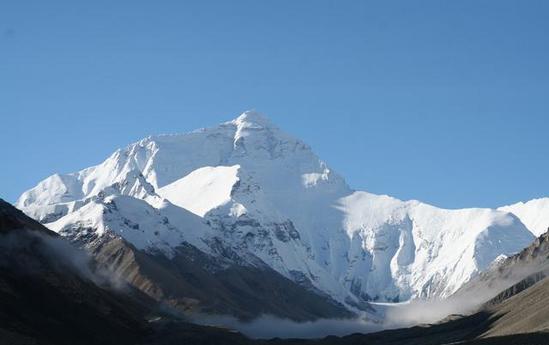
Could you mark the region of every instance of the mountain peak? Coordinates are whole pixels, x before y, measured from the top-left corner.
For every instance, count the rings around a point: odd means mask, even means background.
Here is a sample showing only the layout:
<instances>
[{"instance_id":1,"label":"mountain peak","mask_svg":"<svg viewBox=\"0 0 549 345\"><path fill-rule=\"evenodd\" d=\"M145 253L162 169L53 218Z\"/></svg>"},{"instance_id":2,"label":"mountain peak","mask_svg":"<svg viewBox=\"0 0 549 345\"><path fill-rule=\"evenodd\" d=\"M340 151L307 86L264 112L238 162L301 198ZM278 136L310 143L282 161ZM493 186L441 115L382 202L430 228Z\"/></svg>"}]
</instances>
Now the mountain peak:
<instances>
[{"instance_id":1,"label":"mountain peak","mask_svg":"<svg viewBox=\"0 0 549 345\"><path fill-rule=\"evenodd\" d=\"M232 122L239 127L273 127L274 125L268 117L261 113L254 110L248 110L243 113L238 117L234 120Z\"/></svg>"},{"instance_id":2,"label":"mountain peak","mask_svg":"<svg viewBox=\"0 0 549 345\"><path fill-rule=\"evenodd\" d=\"M248 152L246 146L258 148L262 150L269 147L273 150L272 143L272 139L273 135L280 136L281 141L286 141L291 138L289 137L278 129L266 116L254 110L244 111L239 117L229 123L237 129L234 135L234 148L239 148L243 150L242 152ZM244 144L244 138L248 138L246 140L248 144Z\"/></svg>"}]
</instances>

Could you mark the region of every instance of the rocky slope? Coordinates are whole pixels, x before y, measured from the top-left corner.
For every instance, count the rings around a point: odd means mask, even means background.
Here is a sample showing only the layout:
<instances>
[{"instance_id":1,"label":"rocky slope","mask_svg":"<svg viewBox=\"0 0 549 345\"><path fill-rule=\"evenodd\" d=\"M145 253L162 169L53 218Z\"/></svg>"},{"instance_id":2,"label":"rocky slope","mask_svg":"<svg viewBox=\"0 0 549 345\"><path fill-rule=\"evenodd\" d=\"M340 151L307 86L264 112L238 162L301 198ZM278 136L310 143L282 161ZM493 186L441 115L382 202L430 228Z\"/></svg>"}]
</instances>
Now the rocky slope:
<instances>
[{"instance_id":1,"label":"rocky slope","mask_svg":"<svg viewBox=\"0 0 549 345\"><path fill-rule=\"evenodd\" d=\"M524 279L502 291L482 305L477 307L475 311L469 315L452 315L437 323L417 325L409 328L392 329L368 334L353 334L341 337L330 336L320 339L307 340L299 339L274 339L264 343L274 345L288 345L292 344L309 345L348 345L361 344L384 345L432 345L455 344L532 344L547 344L547 333L549 329L549 280L542 275L536 274ZM417 310L418 314L429 310Z\"/></svg>"},{"instance_id":2,"label":"rocky slope","mask_svg":"<svg viewBox=\"0 0 549 345\"><path fill-rule=\"evenodd\" d=\"M90 200L82 207L48 226L78 246L87 250L106 269L154 299L171 305L191 314L202 313L231 314L246 320L264 314L270 314L299 321L327 317L351 317L351 313L329 296L309 286L303 286L275 271L258 258L224 245L219 239L212 237L209 241L197 242L188 232L207 234L211 229L196 216L165 201L160 208L155 208L143 200L122 195L102 195Z\"/></svg>"},{"instance_id":3,"label":"rocky slope","mask_svg":"<svg viewBox=\"0 0 549 345\"><path fill-rule=\"evenodd\" d=\"M215 127L178 135L151 136L117 151L99 165L71 174L51 176L21 196L16 205L26 213L55 231L95 251L101 239L120 238L138 250L153 256L163 255L165 266L179 256L178 247L190 246L225 267L233 265L273 270L285 278L320 296L328 297L352 310L369 310L367 300L393 301L421 297L447 297L499 257L512 255L530 243L534 236L513 213L489 209L445 210L416 201L405 201L353 190L301 141L285 133L259 113L246 112L234 120ZM110 265L114 271L124 271L122 266ZM209 260L200 267L208 271Z\"/></svg>"},{"instance_id":4,"label":"rocky slope","mask_svg":"<svg viewBox=\"0 0 549 345\"><path fill-rule=\"evenodd\" d=\"M327 296L306 289L279 274L261 262L254 264L239 264L207 255L190 245L182 245L173 249L170 259L161 253L153 253L139 250L121 237L89 243L87 247L101 267L111 272L157 301L185 312L188 317L197 317L200 313L234 315L243 320L249 320L264 314L300 321L329 317L345 318L354 316L342 306ZM237 258L237 253L232 253L230 257Z\"/></svg>"},{"instance_id":5,"label":"rocky slope","mask_svg":"<svg viewBox=\"0 0 549 345\"><path fill-rule=\"evenodd\" d=\"M61 238L7 203L0 199L0 344L19 345L41 344L45 345L100 344L169 344L175 342L192 341L197 344L235 344L249 342L240 335L225 330L191 325L174 318L172 313L166 313L166 307L162 307L142 293L130 287L121 285L101 273L90 258L83 252L78 250Z\"/></svg>"},{"instance_id":6,"label":"rocky slope","mask_svg":"<svg viewBox=\"0 0 549 345\"><path fill-rule=\"evenodd\" d=\"M476 300L480 303L500 292L518 284L522 281L536 282L549 274L549 231L538 237L528 246L515 255L494 262L491 267L472 279L455 293L453 298L462 298L465 296L470 300Z\"/></svg>"},{"instance_id":7,"label":"rocky slope","mask_svg":"<svg viewBox=\"0 0 549 345\"><path fill-rule=\"evenodd\" d=\"M135 303L125 303L126 297L98 287L93 280L94 276L87 264L84 254L78 252L55 234L29 218L0 199L0 338L2 343L32 343L38 340L41 344L68 344L72 343L93 344L101 343L114 344L118 336L132 342L145 335L144 330L146 308ZM104 332L96 332L99 328Z\"/></svg>"}]
</instances>

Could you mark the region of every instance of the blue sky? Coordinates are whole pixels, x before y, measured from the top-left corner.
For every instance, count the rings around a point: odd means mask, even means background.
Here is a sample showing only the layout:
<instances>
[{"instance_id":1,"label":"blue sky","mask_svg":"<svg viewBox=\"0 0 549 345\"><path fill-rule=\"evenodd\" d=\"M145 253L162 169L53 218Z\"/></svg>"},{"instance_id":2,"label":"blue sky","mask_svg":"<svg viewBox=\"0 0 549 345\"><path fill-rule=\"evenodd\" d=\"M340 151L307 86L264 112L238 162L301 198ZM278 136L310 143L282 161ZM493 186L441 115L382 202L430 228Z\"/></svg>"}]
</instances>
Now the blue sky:
<instances>
[{"instance_id":1,"label":"blue sky","mask_svg":"<svg viewBox=\"0 0 549 345\"><path fill-rule=\"evenodd\" d=\"M115 1L4 1L0 2L0 197L14 202L20 193L52 173L74 171L99 163L113 151L149 134L181 132L214 125L253 108L266 114L282 128L306 141L331 167L346 177L351 187L408 199L419 199L442 207L494 206L549 195L549 1Z\"/></svg>"}]
</instances>

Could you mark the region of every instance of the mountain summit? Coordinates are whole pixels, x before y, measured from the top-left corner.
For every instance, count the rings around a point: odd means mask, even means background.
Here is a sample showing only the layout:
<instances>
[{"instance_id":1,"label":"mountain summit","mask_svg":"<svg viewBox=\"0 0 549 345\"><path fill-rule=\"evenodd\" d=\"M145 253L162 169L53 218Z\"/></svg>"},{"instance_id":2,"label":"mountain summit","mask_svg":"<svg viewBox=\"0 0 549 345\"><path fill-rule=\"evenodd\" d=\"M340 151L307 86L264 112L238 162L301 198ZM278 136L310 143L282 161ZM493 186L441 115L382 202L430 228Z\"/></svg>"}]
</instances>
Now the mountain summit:
<instances>
[{"instance_id":1,"label":"mountain summit","mask_svg":"<svg viewBox=\"0 0 549 345\"><path fill-rule=\"evenodd\" d=\"M234 123L237 126L248 126L255 127L253 126L266 127L272 127L274 126L270 119L265 115L254 110L248 110L240 115L235 119L230 122Z\"/></svg>"},{"instance_id":2,"label":"mountain summit","mask_svg":"<svg viewBox=\"0 0 549 345\"><path fill-rule=\"evenodd\" d=\"M173 264L180 246L190 246L204 257L204 267L215 261L216 272L236 265L275 272L306 290L329 298L351 310L369 310L368 301L398 301L421 297L444 297L450 295L479 272L485 270L496 258L513 254L530 243L534 237L513 213L489 209L445 210L416 201L407 201L351 190L344 180L315 155L309 146L276 127L267 117L249 110L234 120L213 127L185 134L152 136L117 151L99 165L66 175L53 175L22 195L16 205L26 213L57 232L90 247L116 238L124 240L141 252L165 256L164 265Z\"/></svg>"}]
</instances>

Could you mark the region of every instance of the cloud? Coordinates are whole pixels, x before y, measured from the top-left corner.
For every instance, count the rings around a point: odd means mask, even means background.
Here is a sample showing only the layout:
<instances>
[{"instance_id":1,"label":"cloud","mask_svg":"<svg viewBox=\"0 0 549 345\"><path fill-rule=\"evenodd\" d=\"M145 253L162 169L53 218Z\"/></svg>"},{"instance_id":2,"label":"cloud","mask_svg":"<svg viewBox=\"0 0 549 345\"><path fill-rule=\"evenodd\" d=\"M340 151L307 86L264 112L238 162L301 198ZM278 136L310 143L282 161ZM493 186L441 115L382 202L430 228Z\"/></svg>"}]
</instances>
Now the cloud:
<instances>
[{"instance_id":1,"label":"cloud","mask_svg":"<svg viewBox=\"0 0 549 345\"><path fill-rule=\"evenodd\" d=\"M38 274L52 270L61 273L71 273L76 275L85 280L89 280L95 284L117 288L124 286L121 281L105 270L101 270L96 267L93 260L89 254L75 247L69 242L61 237L48 235L36 231L32 231L21 229L17 229L4 234L0 235L0 266L8 267L19 273L26 274Z\"/></svg>"},{"instance_id":2,"label":"cloud","mask_svg":"<svg viewBox=\"0 0 549 345\"><path fill-rule=\"evenodd\" d=\"M251 338L261 339L280 338L317 338L332 335L341 336L353 333L367 333L382 330L382 325L373 322L358 318L354 319L320 319L315 321L297 322L287 319L283 319L268 315L264 315L249 322L240 321L233 317L226 316L198 315L191 318L191 321L203 325L223 327L236 330Z\"/></svg>"}]
</instances>

